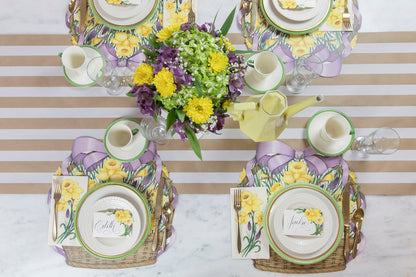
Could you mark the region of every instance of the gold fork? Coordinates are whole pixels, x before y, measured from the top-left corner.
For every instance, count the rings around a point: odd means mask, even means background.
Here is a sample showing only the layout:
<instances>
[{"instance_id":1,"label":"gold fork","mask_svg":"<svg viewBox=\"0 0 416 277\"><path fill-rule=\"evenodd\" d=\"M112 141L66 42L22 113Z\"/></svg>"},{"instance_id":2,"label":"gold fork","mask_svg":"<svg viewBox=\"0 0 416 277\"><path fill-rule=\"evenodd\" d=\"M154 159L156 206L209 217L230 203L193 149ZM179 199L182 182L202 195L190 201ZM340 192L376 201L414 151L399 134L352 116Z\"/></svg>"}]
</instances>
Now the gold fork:
<instances>
[{"instance_id":1,"label":"gold fork","mask_svg":"<svg viewBox=\"0 0 416 277\"><path fill-rule=\"evenodd\" d=\"M195 23L195 14L193 10L193 5L192 0L190 0L190 10L188 14L188 22L193 23Z\"/></svg>"},{"instance_id":2,"label":"gold fork","mask_svg":"<svg viewBox=\"0 0 416 277\"><path fill-rule=\"evenodd\" d=\"M58 214L57 209L58 201L60 200L61 196L61 185L59 184L55 184L54 182L53 186L53 190L54 208L54 221L52 233L52 237L53 241L56 241L57 237L58 221Z\"/></svg>"},{"instance_id":3,"label":"gold fork","mask_svg":"<svg viewBox=\"0 0 416 277\"><path fill-rule=\"evenodd\" d=\"M343 14L343 24L347 29L351 27L351 22L350 15L349 11L347 7L345 7Z\"/></svg>"},{"instance_id":4,"label":"gold fork","mask_svg":"<svg viewBox=\"0 0 416 277\"><path fill-rule=\"evenodd\" d=\"M239 216L239 212L241 209L241 189L238 189L234 191L234 208L236 212L237 218L237 248L239 254L241 251L241 240L240 229Z\"/></svg>"}]
</instances>

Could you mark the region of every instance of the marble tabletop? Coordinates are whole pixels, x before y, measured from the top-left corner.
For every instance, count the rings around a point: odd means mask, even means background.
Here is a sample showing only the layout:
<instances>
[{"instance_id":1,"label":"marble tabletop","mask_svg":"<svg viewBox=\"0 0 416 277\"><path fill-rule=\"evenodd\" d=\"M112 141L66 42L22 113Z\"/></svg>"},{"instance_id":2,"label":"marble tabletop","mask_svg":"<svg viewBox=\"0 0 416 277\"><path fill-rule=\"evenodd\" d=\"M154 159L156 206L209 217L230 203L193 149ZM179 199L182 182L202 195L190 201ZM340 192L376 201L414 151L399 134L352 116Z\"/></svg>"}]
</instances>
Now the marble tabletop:
<instances>
[{"instance_id":1,"label":"marble tabletop","mask_svg":"<svg viewBox=\"0 0 416 277\"><path fill-rule=\"evenodd\" d=\"M177 241L166 253L159 258L157 264L146 267L114 270L96 270L75 268L67 266L64 258L47 245L48 209L46 202L46 194L0 194L0 213L2 217L0 232L0 277L31 276L191 276L227 276L231 277L250 276L285 276L281 274L260 271L254 268L249 260L232 260L231 255L231 232L229 224L229 195L223 194L210 195L192 194L181 194L175 216L175 227L177 231ZM416 196L384 196L366 195L367 207L363 230L367 238L365 251L348 265L346 271L324 274L309 274L306 276L416 276L416 242L415 236L416 223L413 219L416 212ZM0 34L67 34L67 29L62 19L66 9L65 1L55 1L39 0L25 3L4 1L0 2ZM360 32L373 32L416 31L416 19L413 13L416 8L416 2L404 0L391 1L383 0L363 0L359 2L363 20ZM200 0L198 4L199 22L211 21L218 9L232 6L230 1L212 0L214 1ZM219 13L217 22L223 22L228 13ZM235 23L229 32L238 33L238 28ZM239 0L233 0L238 6Z\"/></svg>"}]
</instances>

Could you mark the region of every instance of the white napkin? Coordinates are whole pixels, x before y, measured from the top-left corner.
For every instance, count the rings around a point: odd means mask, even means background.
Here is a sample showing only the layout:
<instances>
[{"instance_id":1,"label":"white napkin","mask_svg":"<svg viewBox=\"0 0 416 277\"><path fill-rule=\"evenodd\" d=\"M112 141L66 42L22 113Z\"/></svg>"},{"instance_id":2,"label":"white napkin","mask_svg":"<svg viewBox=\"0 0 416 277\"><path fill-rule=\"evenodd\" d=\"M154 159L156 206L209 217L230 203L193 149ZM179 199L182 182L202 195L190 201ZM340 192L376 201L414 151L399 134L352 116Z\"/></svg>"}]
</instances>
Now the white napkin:
<instances>
[{"instance_id":1,"label":"white napkin","mask_svg":"<svg viewBox=\"0 0 416 277\"><path fill-rule=\"evenodd\" d=\"M251 188L247 187L245 188L230 188L230 195L231 219L232 259L269 259L269 245L266 233L266 227L263 223L263 217L267 202L267 191L265 187L255 187ZM234 194L236 190L242 190L242 208L239 213L240 217L241 252L238 254L237 245L237 216L234 207Z\"/></svg>"},{"instance_id":2,"label":"white napkin","mask_svg":"<svg viewBox=\"0 0 416 277\"><path fill-rule=\"evenodd\" d=\"M62 246L60 245L69 246L80 246L75 234L75 226L73 225L75 216L75 210L79 201L87 191L88 187L88 176L53 176L52 184L52 188L56 185L60 185L63 187L61 199L57 208L62 210L58 212L58 229L57 240L55 243L52 238L52 232L54 221L54 213L55 203L53 197L53 188L52 190L49 219L48 238L48 244L51 245Z\"/></svg>"},{"instance_id":3,"label":"white napkin","mask_svg":"<svg viewBox=\"0 0 416 277\"><path fill-rule=\"evenodd\" d=\"M316 6L316 0L278 0L280 5L283 9L299 9L312 8Z\"/></svg>"}]
</instances>

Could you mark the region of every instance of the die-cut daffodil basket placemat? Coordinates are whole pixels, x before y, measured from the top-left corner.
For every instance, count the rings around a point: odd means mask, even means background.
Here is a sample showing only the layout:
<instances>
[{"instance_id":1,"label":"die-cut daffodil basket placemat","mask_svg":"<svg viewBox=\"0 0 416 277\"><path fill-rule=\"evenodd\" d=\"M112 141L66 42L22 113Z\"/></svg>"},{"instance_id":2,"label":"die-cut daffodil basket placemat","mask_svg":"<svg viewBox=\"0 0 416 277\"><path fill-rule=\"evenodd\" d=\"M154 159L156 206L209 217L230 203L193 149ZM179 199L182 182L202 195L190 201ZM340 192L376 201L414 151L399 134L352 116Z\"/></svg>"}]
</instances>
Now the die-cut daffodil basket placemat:
<instances>
[{"instance_id":1,"label":"die-cut daffodil basket placemat","mask_svg":"<svg viewBox=\"0 0 416 277\"><path fill-rule=\"evenodd\" d=\"M138 159L130 162L120 162L109 157L102 142L92 137L80 137L74 140L72 148L72 154L64 160L56 172L56 176L68 177L75 176L88 176L88 190L107 182L123 183L134 187L147 201L151 216L150 231L146 239L139 249L130 255L121 259L106 260L95 257L85 250L77 240L72 217L79 201L86 192L79 188L77 193L73 194L70 199L62 197L58 211L67 215L66 225L59 228L65 229L66 234L59 233L60 241L53 246L56 251L66 257L67 264L75 267L108 269L145 266L156 263L156 258L164 252L161 248L162 233L165 229L167 220L163 214L161 218L159 226L155 225L157 221L154 216L154 211L158 186L164 185L162 206L170 202L173 211L177 204L177 191L169 177L169 173L156 151L156 146L153 142L149 142L147 149ZM171 225L167 233L167 242L165 251L172 245L175 239L175 229ZM153 234L157 226L159 229L159 242L157 251L152 251ZM48 204L53 203L51 190L48 197Z\"/></svg>"},{"instance_id":2,"label":"die-cut daffodil basket placemat","mask_svg":"<svg viewBox=\"0 0 416 277\"><path fill-rule=\"evenodd\" d=\"M341 156L329 157L325 157L318 155L310 146L302 151L296 151L289 146L277 140L258 143L256 154L255 158L249 161L241 173L239 183L239 187L266 187L269 200L281 189L296 183L306 183L318 186L323 189L337 201L339 207L342 207L342 198L345 184L350 180L352 182L350 194L350 219L355 211L359 208L365 209L365 199L363 194L359 191L359 187L356 182L355 176ZM310 264L296 264L288 261L282 258L270 247L270 259L254 259L254 267L261 270L267 271L287 273L309 273L332 272L346 269L346 263L343 256L344 244L344 239L343 237L337 248L325 259L316 263ZM358 254L362 252L365 242L364 236L361 231L358 247ZM355 228L350 221L351 228L349 236L353 238L355 234ZM350 239L350 249L352 249L352 243L353 239ZM348 261L353 260L351 255Z\"/></svg>"}]
</instances>

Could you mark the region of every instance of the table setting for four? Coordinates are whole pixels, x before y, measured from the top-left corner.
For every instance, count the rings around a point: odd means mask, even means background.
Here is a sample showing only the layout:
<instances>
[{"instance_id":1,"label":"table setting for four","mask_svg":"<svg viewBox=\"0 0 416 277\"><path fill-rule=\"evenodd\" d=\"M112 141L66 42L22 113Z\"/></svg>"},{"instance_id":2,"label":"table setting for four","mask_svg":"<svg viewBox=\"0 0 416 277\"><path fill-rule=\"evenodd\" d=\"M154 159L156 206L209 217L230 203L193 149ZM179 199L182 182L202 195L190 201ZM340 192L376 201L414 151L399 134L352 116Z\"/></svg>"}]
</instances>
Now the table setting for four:
<instances>
[{"instance_id":1,"label":"table setting for four","mask_svg":"<svg viewBox=\"0 0 416 277\"><path fill-rule=\"evenodd\" d=\"M400 139L396 131L388 127L380 128L366 137L356 137L354 126L347 114L331 109L319 111L310 118L305 129L309 147L303 150L295 150L277 139L295 114L325 100L323 95L314 96L289 106L287 96L304 92L310 82L319 77L334 77L340 73L343 58L349 55L355 43L361 20L357 2L352 0L242 0L240 9L234 9L222 24L215 21L201 25L197 24L196 1L88 0L71 0L65 19L74 43L60 54L66 79L76 87L100 85L111 95L125 94L135 101L142 116L141 120L121 118L109 125L103 138L79 137L74 140L71 155L63 161L53 178L49 196L50 204L49 244L66 257L67 264L78 267L103 268L137 267L155 263L158 256L164 253L175 240L173 221L178 195L168 171L157 152L157 147L174 136L188 142L197 157L203 159L199 139L206 134L217 134L224 126L225 118L231 116L238 124L241 131L257 144L256 156L247 163L230 194L232 257L236 259L253 259L258 270L293 273L312 273L344 270L347 263L363 251L365 242L361 229L366 204L354 174L342 156L349 148L367 154L389 154L398 150ZM248 51L236 50L226 36L234 19L238 22ZM240 97L243 87L253 92L249 97Z\"/></svg>"}]
</instances>

